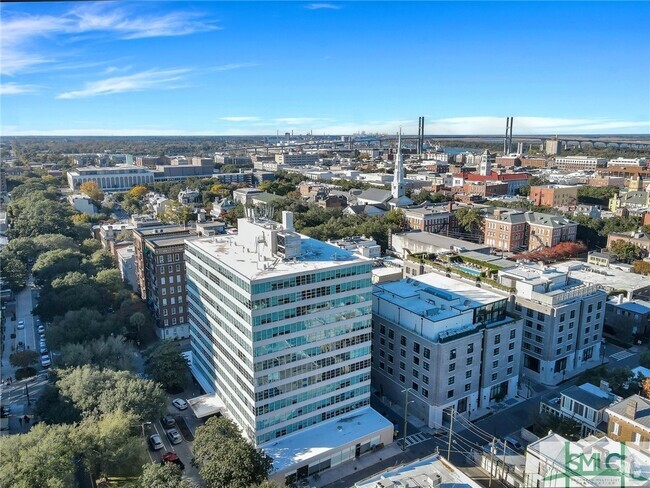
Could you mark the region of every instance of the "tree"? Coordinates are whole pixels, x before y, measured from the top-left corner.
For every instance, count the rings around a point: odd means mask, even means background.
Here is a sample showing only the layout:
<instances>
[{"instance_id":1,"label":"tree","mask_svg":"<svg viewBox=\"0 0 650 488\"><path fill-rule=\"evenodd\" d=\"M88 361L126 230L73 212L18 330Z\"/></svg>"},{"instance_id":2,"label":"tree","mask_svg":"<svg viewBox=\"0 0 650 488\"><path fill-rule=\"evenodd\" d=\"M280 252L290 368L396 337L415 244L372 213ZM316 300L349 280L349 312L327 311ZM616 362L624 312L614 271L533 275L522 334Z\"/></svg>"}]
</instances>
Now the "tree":
<instances>
[{"instance_id":1,"label":"tree","mask_svg":"<svg viewBox=\"0 0 650 488\"><path fill-rule=\"evenodd\" d=\"M104 200L104 195L101 189L96 181L92 180L84 182L80 186L80 192L88 196L89 198L98 203Z\"/></svg>"},{"instance_id":2,"label":"tree","mask_svg":"<svg viewBox=\"0 0 650 488\"><path fill-rule=\"evenodd\" d=\"M645 261L641 260L638 260L633 262L633 271L636 273L644 275L650 275L650 262Z\"/></svg>"},{"instance_id":3,"label":"tree","mask_svg":"<svg viewBox=\"0 0 650 488\"><path fill-rule=\"evenodd\" d=\"M272 459L263 452L255 447L242 437L237 426L231 421L223 417L212 417L203 425L196 429L194 448L195 461L198 465L200 474L208 487L219 487L248 488L253 485L262 483L267 478L273 463Z\"/></svg>"},{"instance_id":4,"label":"tree","mask_svg":"<svg viewBox=\"0 0 650 488\"><path fill-rule=\"evenodd\" d=\"M646 398L650 399L650 378L646 378L642 380L641 385L641 394Z\"/></svg>"},{"instance_id":5,"label":"tree","mask_svg":"<svg viewBox=\"0 0 650 488\"><path fill-rule=\"evenodd\" d=\"M640 354L639 362L640 366L642 366L646 368L650 368L650 351L645 351Z\"/></svg>"},{"instance_id":6,"label":"tree","mask_svg":"<svg viewBox=\"0 0 650 488\"><path fill-rule=\"evenodd\" d=\"M41 487L64 488L76 485L74 477L76 469L74 462L76 447L72 441L73 427L61 425L53 426L41 424L33 427L27 434L7 436L2 437L2 450L4 455L0 456L0 485L4 487L21 488Z\"/></svg>"},{"instance_id":7,"label":"tree","mask_svg":"<svg viewBox=\"0 0 650 488\"><path fill-rule=\"evenodd\" d=\"M173 341L163 341L153 348L153 349L147 356L145 364L145 370L149 377L161 384L167 391L178 391L182 389L186 376L189 372L189 367L186 359L181 353L180 347L178 343Z\"/></svg>"},{"instance_id":8,"label":"tree","mask_svg":"<svg viewBox=\"0 0 650 488\"><path fill-rule=\"evenodd\" d=\"M557 416L545 413L539 416L535 424L535 430L538 435L547 435L550 430L572 441L576 441L582 438L582 424L568 417Z\"/></svg>"},{"instance_id":9,"label":"tree","mask_svg":"<svg viewBox=\"0 0 650 488\"><path fill-rule=\"evenodd\" d=\"M159 463L148 463L143 466L143 472L138 481L137 487L142 488L190 488L192 485L189 480L180 478L182 473L179 467L171 463L157 464Z\"/></svg>"},{"instance_id":10,"label":"tree","mask_svg":"<svg viewBox=\"0 0 650 488\"><path fill-rule=\"evenodd\" d=\"M95 278L95 282L106 290L111 294L116 295L119 291L123 289L124 285L120 271L116 269L106 269L98 272Z\"/></svg>"},{"instance_id":11,"label":"tree","mask_svg":"<svg viewBox=\"0 0 650 488\"><path fill-rule=\"evenodd\" d=\"M91 257L91 262L95 267L97 271L112 269L114 266L114 260L113 256L108 250L101 249L94 252Z\"/></svg>"},{"instance_id":12,"label":"tree","mask_svg":"<svg viewBox=\"0 0 650 488\"><path fill-rule=\"evenodd\" d=\"M67 272L78 271L81 263L82 254L68 249L56 249L41 254L36 261L32 269L35 278L41 283L50 283L58 276L66 274Z\"/></svg>"},{"instance_id":13,"label":"tree","mask_svg":"<svg viewBox=\"0 0 650 488\"><path fill-rule=\"evenodd\" d=\"M458 222L459 226L464 232L472 234L480 232L483 227L483 217L479 209L467 207L464 207L457 210L454 215Z\"/></svg>"},{"instance_id":14,"label":"tree","mask_svg":"<svg viewBox=\"0 0 650 488\"><path fill-rule=\"evenodd\" d=\"M80 247L80 251L84 254L88 256L92 255L96 251L102 249L101 242L96 239L92 238L84 239Z\"/></svg>"},{"instance_id":15,"label":"tree","mask_svg":"<svg viewBox=\"0 0 650 488\"><path fill-rule=\"evenodd\" d=\"M75 343L81 343L108 336L121 334L124 328L122 324L117 320L115 315L111 314L105 315L94 309L82 308L83 309L69 311L62 317L55 320L52 326L48 327L46 335L49 346L53 349L60 349L64 344Z\"/></svg>"},{"instance_id":16,"label":"tree","mask_svg":"<svg viewBox=\"0 0 650 488\"><path fill-rule=\"evenodd\" d=\"M125 371L99 370L87 365L85 366L63 370L59 373L60 377L56 384L63 396L70 398L75 407L79 409L84 415L101 415L119 410L123 412L131 412L141 420L155 418L161 415L164 410L166 396L162 389L153 381L140 379Z\"/></svg>"},{"instance_id":17,"label":"tree","mask_svg":"<svg viewBox=\"0 0 650 488\"><path fill-rule=\"evenodd\" d=\"M131 343L127 342L126 338L120 335L116 337L111 336L106 338L102 337L82 344L66 344L61 349L57 364L60 367L66 368L71 367L80 367L84 365L89 364L102 369L123 370L134 370L134 356L135 350Z\"/></svg>"},{"instance_id":18,"label":"tree","mask_svg":"<svg viewBox=\"0 0 650 488\"><path fill-rule=\"evenodd\" d=\"M74 251L78 251L78 245L71 237L60 234L44 234L33 237L33 244L38 251L39 252L43 252L58 249L68 249Z\"/></svg>"},{"instance_id":19,"label":"tree","mask_svg":"<svg viewBox=\"0 0 650 488\"><path fill-rule=\"evenodd\" d=\"M48 383L44 387L41 394L36 401L34 413L41 421L47 424L69 424L77 422L81 419L81 413L75 407L70 399L61 395L58 389L53 385Z\"/></svg>"},{"instance_id":20,"label":"tree","mask_svg":"<svg viewBox=\"0 0 650 488\"><path fill-rule=\"evenodd\" d=\"M609 250L612 255L616 257L620 261L628 263L640 259L642 253L642 249L638 245L628 242L622 240L618 240L611 244Z\"/></svg>"},{"instance_id":21,"label":"tree","mask_svg":"<svg viewBox=\"0 0 650 488\"><path fill-rule=\"evenodd\" d=\"M140 200L145 197L145 196L148 192L149 191L147 187L142 185L138 185L138 186L133 187L128 193L129 196L135 199Z\"/></svg>"},{"instance_id":22,"label":"tree","mask_svg":"<svg viewBox=\"0 0 650 488\"><path fill-rule=\"evenodd\" d=\"M12 225L10 232L11 237L33 237L43 234L51 234L60 233L66 235L72 235L73 227L70 217L73 213L72 209L69 205L65 205L55 200L46 199L42 194L32 194L17 201L15 200L9 205L8 212L11 215Z\"/></svg>"},{"instance_id":23,"label":"tree","mask_svg":"<svg viewBox=\"0 0 650 488\"><path fill-rule=\"evenodd\" d=\"M172 201L170 205L166 209L164 217L167 221L185 225L194 215L192 209L189 207L184 205L177 201Z\"/></svg>"},{"instance_id":24,"label":"tree","mask_svg":"<svg viewBox=\"0 0 650 488\"><path fill-rule=\"evenodd\" d=\"M14 291L18 291L24 287L28 276L28 270L24 263L15 258L2 258L2 266L0 266L0 276L9 288Z\"/></svg>"},{"instance_id":25,"label":"tree","mask_svg":"<svg viewBox=\"0 0 650 488\"><path fill-rule=\"evenodd\" d=\"M35 351L29 350L16 352L10 355L10 361L13 366L17 368L25 368L37 363L39 358L39 354Z\"/></svg>"}]
</instances>

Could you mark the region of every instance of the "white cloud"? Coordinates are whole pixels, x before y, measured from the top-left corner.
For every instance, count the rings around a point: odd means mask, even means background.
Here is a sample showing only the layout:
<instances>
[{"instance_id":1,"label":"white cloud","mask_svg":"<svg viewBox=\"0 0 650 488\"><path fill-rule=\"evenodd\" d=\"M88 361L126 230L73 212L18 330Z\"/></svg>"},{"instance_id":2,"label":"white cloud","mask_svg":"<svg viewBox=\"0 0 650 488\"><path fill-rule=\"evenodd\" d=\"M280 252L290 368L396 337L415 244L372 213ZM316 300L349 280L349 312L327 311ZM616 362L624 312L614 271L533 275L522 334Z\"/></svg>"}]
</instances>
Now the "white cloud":
<instances>
[{"instance_id":1,"label":"white cloud","mask_svg":"<svg viewBox=\"0 0 650 488\"><path fill-rule=\"evenodd\" d=\"M317 10L324 9L335 10L339 10L342 8L341 6L329 3L312 3L304 7L310 10Z\"/></svg>"},{"instance_id":2,"label":"white cloud","mask_svg":"<svg viewBox=\"0 0 650 488\"><path fill-rule=\"evenodd\" d=\"M94 4L77 7L60 16L44 15L4 14L0 20L0 43L2 47L2 60L0 71L4 75L12 76L35 65L53 61L53 56L39 52L38 41L55 38L59 36L77 36L81 34L108 34L121 39L135 39L151 37L163 37L178 36L220 29L213 21L204 20L201 14L193 12L172 12L164 14L140 14L134 8L130 10L121 6L117 7L107 4Z\"/></svg>"},{"instance_id":3,"label":"white cloud","mask_svg":"<svg viewBox=\"0 0 650 488\"><path fill-rule=\"evenodd\" d=\"M244 68L260 66L256 63L251 63L247 62L245 63L234 63L217 66L208 69L208 71L217 71L215 72L229 71Z\"/></svg>"},{"instance_id":4,"label":"white cloud","mask_svg":"<svg viewBox=\"0 0 650 488\"><path fill-rule=\"evenodd\" d=\"M332 120L327 118L305 117L284 117L282 118L277 118L273 119L273 122L281 124L292 125L297 125L312 124L314 123L331 121Z\"/></svg>"},{"instance_id":5,"label":"white cloud","mask_svg":"<svg viewBox=\"0 0 650 488\"><path fill-rule=\"evenodd\" d=\"M0 95L8 95L23 94L33 92L37 89L35 85L21 84L11 82L9 83L0 83Z\"/></svg>"},{"instance_id":6,"label":"white cloud","mask_svg":"<svg viewBox=\"0 0 650 488\"><path fill-rule=\"evenodd\" d=\"M250 116L230 116L226 117L222 117L221 120L232 122L245 122L258 121L260 117Z\"/></svg>"},{"instance_id":7,"label":"white cloud","mask_svg":"<svg viewBox=\"0 0 650 488\"><path fill-rule=\"evenodd\" d=\"M114 77L88 83L83 89L59 94L56 98L61 99L71 99L113 94L117 93L138 91L157 88L162 89L171 89L179 87L168 83L184 80L184 75L190 71L189 69L173 69L171 70L150 70L130 75Z\"/></svg>"}]
</instances>

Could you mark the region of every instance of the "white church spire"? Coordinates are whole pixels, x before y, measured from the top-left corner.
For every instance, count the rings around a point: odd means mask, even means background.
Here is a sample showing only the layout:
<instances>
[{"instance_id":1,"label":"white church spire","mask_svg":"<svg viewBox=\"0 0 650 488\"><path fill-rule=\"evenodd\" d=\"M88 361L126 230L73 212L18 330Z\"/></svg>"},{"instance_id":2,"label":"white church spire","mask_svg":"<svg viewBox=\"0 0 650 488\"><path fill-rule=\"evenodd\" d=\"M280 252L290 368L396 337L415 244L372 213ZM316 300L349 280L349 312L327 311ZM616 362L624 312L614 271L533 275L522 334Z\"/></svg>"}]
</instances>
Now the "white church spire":
<instances>
[{"instance_id":1,"label":"white church spire","mask_svg":"<svg viewBox=\"0 0 650 488\"><path fill-rule=\"evenodd\" d=\"M392 196L397 199L405 196L405 189L403 172L403 160L401 146L401 127L398 136L398 145L395 160L394 178L392 184L391 188Z\"/></svg>"}]
</instances>

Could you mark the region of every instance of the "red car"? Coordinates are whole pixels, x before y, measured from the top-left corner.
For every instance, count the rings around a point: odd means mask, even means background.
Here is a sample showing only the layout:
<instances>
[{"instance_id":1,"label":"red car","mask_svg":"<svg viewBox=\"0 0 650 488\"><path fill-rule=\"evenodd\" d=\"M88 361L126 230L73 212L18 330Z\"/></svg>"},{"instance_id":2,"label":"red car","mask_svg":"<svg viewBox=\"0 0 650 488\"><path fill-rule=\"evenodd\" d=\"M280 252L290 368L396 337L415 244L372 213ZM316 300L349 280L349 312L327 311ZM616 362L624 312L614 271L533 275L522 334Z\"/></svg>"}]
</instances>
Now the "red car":
<instances>
[{"instance_id":1,"label":"red car","mask_svg":"<svg viewBox=\"0 0 650 488\"><path fill-rule=\"evenodd\" d=\"M162 456L162 459L161 464L168 463L176 464L182 470L184 470L185 466L176 453L172 452L168 452Z\"/></svg>"}]
</instances>

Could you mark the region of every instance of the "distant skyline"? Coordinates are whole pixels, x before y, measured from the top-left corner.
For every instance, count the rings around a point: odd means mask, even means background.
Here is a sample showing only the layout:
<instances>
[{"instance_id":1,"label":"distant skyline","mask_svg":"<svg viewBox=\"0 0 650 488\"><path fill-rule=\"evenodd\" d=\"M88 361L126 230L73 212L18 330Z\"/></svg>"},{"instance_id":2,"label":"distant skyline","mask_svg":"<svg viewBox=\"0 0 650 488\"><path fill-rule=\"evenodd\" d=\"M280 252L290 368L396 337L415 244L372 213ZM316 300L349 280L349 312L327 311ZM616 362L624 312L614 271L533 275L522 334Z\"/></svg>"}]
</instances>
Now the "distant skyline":
<instances>
[{"instance_id":1,"label":"distant skyline","mask_svg":"<svg viewBox=\"0 0 650 488\"><path fill-rule=\"evenodd\" d=\"M406 134L417 134L417 118L424 115L426 134L493 135L504 133L506 116L514 116L514 134L650 134L650 38L647 28L650 6L647 2L312 2L197 2L66 2L4 3L0 5L0 133L6 135L267 135L293 131L297 134L393 133L401 126Z\"/></svg>"}]
</instances>

